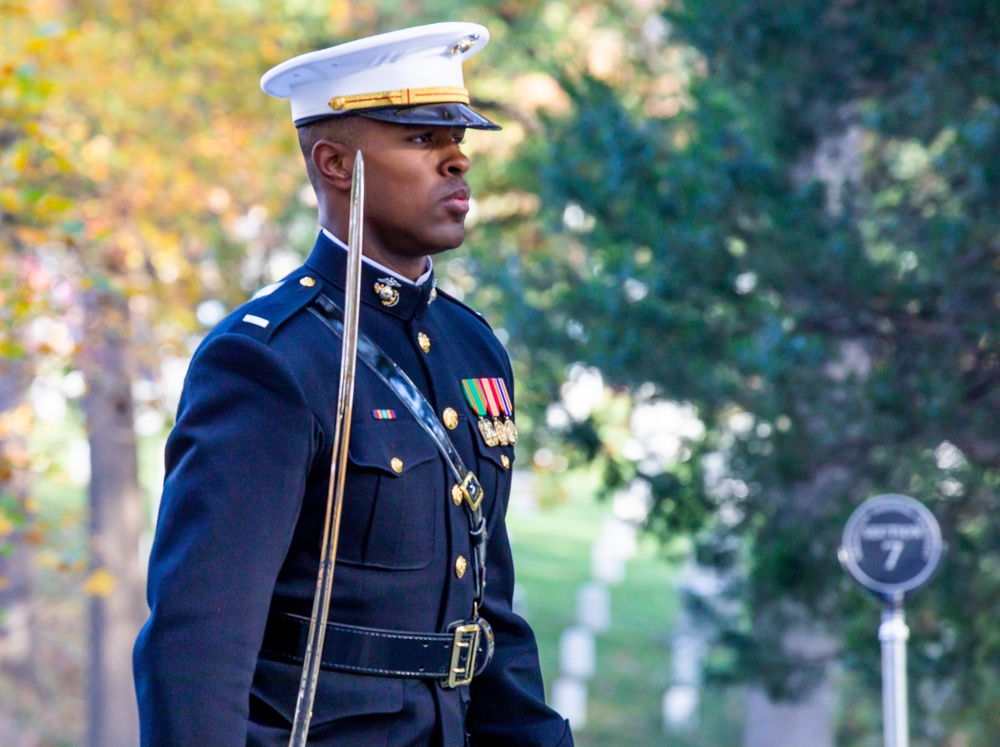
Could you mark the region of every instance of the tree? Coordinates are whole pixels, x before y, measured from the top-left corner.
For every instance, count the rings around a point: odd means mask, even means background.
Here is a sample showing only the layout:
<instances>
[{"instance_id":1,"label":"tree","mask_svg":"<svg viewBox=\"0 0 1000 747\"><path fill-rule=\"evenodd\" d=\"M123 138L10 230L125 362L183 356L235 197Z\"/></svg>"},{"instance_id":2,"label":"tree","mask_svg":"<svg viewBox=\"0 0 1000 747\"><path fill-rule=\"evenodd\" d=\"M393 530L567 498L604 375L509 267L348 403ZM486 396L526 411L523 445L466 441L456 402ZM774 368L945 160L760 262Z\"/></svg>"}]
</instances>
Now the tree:
<instances>
[{"instance_id":1,"label":"tree","mask_svg":"<svg viewBox=\"0 0 1000 747\"><path fill-rule=\"evenodd\" d=\"M33 420L26 395L38 356L44 354L45 341L29 334L29 325L49 308L50 279L44 268L28 256L28 244L43 244L54 239L53 227L64 215L67 203L36 188L46 173L69 171L70 165L59 157L56 139L36 125L35 119L45 107L50 87L31 74L36 59L54 54L54 43L42 35L21 37L14 32L21 28L22 7L4 8L13 18L0 64L0 288L0 494L0 669L14 678L22 692L39 695L35 669L34 613L29 575L31 545L39 542L40 532L31 485L31 472L27 446Z\"/></svg>"},{"instance_id":2,"label":"tree","mask_svg":"<svg viewBox=\"0 0 1000 747\"><path fill-rule=\"evenodd\" d=\"M998 556L993 521L998 468L992 412L997 404L997 240L998 157L997 8L984 1L955 6L920 1L891 7L819 1L794 7L774 2L729 3L704 0L665 15L693 63L689 105L670 117L648 116L649 102L612 82L581 75L566 81L575 106L573 116L550 122L542 199L569 252L506 268L531 304L509 309L512 330L538 371L552 371L551 357L579 359L637 393L692 402L709 431L669 472L646 473L632 460L588 446L582 453L606 455L612 487L637 474L654 489L653 524L668 533L700 520L700 556L730 569L746 613L726 622L724 638L734 658L728 672L760 681L775 701L802 693L821 680L830 656L793 650L788 633L807 628L842 642L841 658L875 684L874 611L846 581L834 560L840 531L853 506L876 492L907 492L931 505L953 548L938 581L915 600L913 667L923 696L914 704L924 740L961 735L985 745L996 732L994 674L980 663L993 652L986 614L997 587ZM593 437L594 429L582 422L569 435ZM849 717L840 727L849 741L854 727Z\"/></svg>"},{"instance_id":3,"label":"tree","mask_svg":"<svg viewBox=\"0 0 1000 747\"><path fill-rule=\"evenodd\" d=\"M91 456L91 568L83 588L91 597L90 744L129 744L138 741L129 651L145 614L138 554L140 534L146 523L137 476L133 389L136 380L158 381L159 358L169 351L186 355L188 335L202 327L194 312L206 300L218 304L222 273L237 264L245 242L261 262L241 279L247 288L258 285L281 233L260 231L268 211L296 189L281 158L275 170L250 169L242 155L249 147L289 151L289 142L271 134L260 107L238 89L218 83L242 68L265 69L280 54L272 41L258 42L259 32L283 35L281 24L235 8L193 3L113 2L4 3L4 104L16 115L4 121L4 221L5 275L11 289L5 309L11 326L1 341L9 351L25 346L21 331L32 316L61 327L81 343L63 365L83 371L87 380L86 414ZM66 290L51 313L44 305L18 304L35 298L16 282L38 263L46 266ZM53 352L42 346L22 356L24 373ZM195 140L184 159L175 155L191 137ZM229 300L240 295L240 283L229 289Z\"/></svg>"}]
</instances>

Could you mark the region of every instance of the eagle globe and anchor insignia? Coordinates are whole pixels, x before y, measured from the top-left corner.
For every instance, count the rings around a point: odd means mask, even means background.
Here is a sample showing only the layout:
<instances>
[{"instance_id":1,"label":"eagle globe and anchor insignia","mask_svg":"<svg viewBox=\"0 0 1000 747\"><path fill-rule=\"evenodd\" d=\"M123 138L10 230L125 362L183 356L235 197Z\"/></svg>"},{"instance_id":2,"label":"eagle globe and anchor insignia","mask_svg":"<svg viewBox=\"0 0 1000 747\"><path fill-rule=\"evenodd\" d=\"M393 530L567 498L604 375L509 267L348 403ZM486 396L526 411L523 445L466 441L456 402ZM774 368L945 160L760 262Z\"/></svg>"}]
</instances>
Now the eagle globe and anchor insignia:
<instances>
[{"instance_id":1,"label":"eagle globe and anchor insignia","mask_svg":"<svg viewBox=\"0 0 1000 747\"><path fill-rule=\"evenodd\" d=\"M385 277L377 280L374 285L374 289L384 307L390 308L396 305L399 300L399 293L397 289L401 286L400 282L391 277Z\"/></svg>"}]
</instances>

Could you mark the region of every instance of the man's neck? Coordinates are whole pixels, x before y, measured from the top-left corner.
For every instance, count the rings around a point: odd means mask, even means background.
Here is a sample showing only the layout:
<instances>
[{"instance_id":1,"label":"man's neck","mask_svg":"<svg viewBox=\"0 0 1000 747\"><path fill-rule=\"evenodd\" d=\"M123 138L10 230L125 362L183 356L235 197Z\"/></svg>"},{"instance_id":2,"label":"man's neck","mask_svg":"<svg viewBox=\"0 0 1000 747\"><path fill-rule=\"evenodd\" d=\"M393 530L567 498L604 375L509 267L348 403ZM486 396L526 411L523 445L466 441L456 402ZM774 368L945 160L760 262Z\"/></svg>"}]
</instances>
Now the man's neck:
<instances>
[{"instance_id":1,"label":"man's neck","mask_svg":"<svg viewBox=\"0 0 1000 747\"><path fill-rule=\"evenodd\" d=\"M430 260L428 256L419 256L413 257L401 256L384 252L378 247L369 242L365 242L363 250L363 254L372 261L414 282L427 272Z\"/></svg>"},{"instance_id":2,"label":"man's neck","mask_svg":"<svg viewBox=\"0 0 1000 747\"><path fill-rule=\"evenodd\" d=\"M431 258L427 257L418 258L422 263L423 270L415 275L406 274L399 271L395 266L391 266L387 263L380 261L379 257L369 256L367 248L363 248L363 261L381 271L385 272L406 283L419 286L427 282L431 277L433 266ZM328 229L323 226L322 231L328 238L343 249L347 251L347 244Z\"/></svg>"}]
</instances>

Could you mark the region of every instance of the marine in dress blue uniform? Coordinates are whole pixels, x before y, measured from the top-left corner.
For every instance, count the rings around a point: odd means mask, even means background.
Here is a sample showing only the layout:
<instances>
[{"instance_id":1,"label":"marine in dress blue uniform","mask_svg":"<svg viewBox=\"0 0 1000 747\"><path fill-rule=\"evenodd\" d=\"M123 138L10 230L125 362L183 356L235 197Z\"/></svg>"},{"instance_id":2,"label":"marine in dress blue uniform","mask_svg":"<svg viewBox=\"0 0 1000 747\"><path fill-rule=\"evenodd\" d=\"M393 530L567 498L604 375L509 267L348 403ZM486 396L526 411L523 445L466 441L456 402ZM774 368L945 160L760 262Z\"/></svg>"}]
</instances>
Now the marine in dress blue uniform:
<instances>
[{"instance_id":1,"label":"marine in dress blue uniform","mask_svg":"<svg viewBox=\"0 0 1000 747\"><path fill-rule=\"evenodd\" d=\"M438 289L426 259L423 273L399 273L449 243L378 254L393 233L390 203L365 206L375 258L400 260L396 267L366 258L362 271L361 331L404 371L439 418L461 460L480 480L487 533L486 582L480 606L475 604L475 560L468 513L441 452L395 391L363 364L357 368L348 465L330 622L365 639L345 661L333 661L320 675L309 736L316 745L572 746L568 723L546 706L533 632L511 609L514 575L504 519L516 454L512 371L505 351L481 316ZM343 214L320 198L320 220L325 226L303 266L232 313L207 336L192 360L166 453L166 476L149 571L150 617L136 643L134 661L143 745L287 745L301 673L302 642L315 590L335 426L341 345L321 310L332 304L343 307L346 252L338 238ZM291 99L294 122L301 127L332 117L361 116L382 128L430 128L423 154L440 152L445 209L460 224L467 161L447 135L467 127L496 128L468 106L460 62L483 48L489 34L476 24L435 24L353 42L291 60L264 77L264 90ZM439 678L396 675L394 640L431 634L448 643L454 628L479 614L493 627L496 653L469 683L449 686ZM365 157L379 192L379 158ZM328 631L326 651L346 639ZM464 236L454 225L441 234Z\"/></svg>"}]
</instances>

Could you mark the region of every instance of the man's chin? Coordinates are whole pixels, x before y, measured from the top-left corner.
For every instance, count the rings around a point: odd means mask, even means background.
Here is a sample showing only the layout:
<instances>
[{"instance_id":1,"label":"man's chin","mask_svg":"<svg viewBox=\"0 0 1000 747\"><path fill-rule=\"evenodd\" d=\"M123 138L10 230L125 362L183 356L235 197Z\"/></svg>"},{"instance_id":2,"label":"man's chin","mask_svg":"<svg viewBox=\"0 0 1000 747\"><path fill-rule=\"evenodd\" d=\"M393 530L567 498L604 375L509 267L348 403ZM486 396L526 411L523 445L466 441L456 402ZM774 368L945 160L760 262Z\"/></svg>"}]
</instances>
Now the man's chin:
<instances>
[{"instance_id":1,"label":"man's chin","mask_svg":"<svg viewBox=\"0 0 1000 747\"><path fill-rule=\"evenodd\" d=\"M428 242L428 254L436 254L455 249L462 245L465 239L465 232L464 227L459 231L453 231L443 232L439 235L435 237L436 241Z\"/></svg>"}]
</instances>

